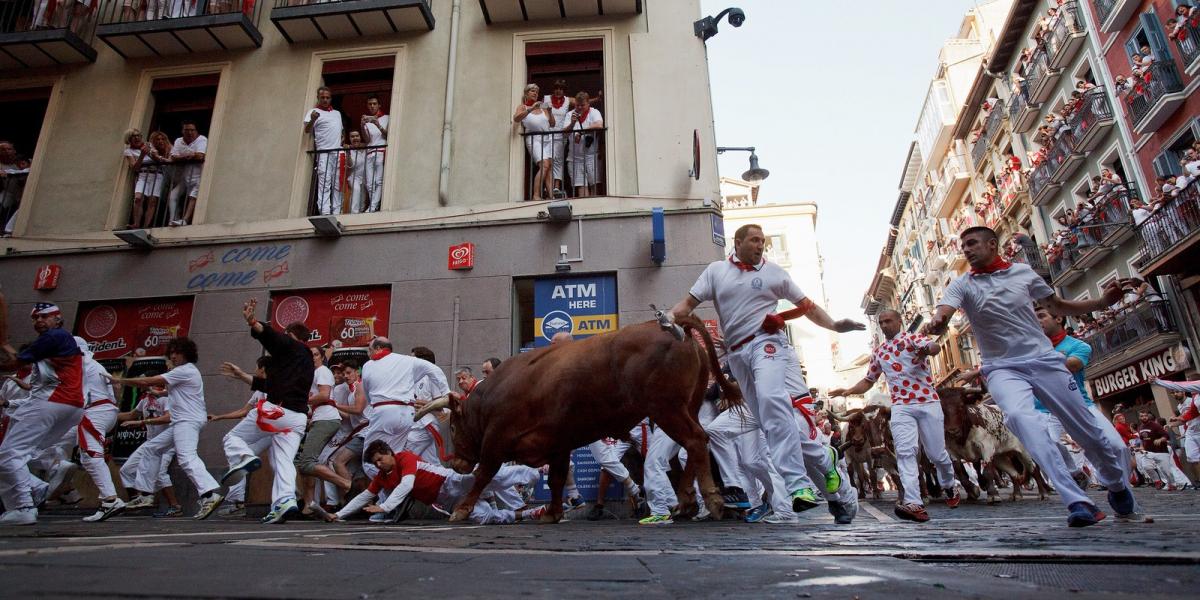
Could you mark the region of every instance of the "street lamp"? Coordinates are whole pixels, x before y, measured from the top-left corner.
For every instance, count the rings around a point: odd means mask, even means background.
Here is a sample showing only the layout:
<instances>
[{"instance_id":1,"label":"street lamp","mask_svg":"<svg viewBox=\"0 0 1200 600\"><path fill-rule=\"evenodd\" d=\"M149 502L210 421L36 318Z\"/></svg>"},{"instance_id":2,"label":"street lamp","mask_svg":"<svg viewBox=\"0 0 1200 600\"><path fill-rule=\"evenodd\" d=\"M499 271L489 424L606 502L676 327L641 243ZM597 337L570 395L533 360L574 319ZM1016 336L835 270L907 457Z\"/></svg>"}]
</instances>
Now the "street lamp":
<instances>
[{"instance_id":1,"label":"street lamp","mask_svg":"<svg viewBox=\"0 0 1200 600\"><path fill-rule=\"evenodd\" d=\"M769 171L760 167L754 147L718 147L717 150L718 155L725 153L727 151L743 151L750 152L750 168L742 174L742 179L747 182L758 183L765 179L769 176Z\"/></svg>"}]
</instances>

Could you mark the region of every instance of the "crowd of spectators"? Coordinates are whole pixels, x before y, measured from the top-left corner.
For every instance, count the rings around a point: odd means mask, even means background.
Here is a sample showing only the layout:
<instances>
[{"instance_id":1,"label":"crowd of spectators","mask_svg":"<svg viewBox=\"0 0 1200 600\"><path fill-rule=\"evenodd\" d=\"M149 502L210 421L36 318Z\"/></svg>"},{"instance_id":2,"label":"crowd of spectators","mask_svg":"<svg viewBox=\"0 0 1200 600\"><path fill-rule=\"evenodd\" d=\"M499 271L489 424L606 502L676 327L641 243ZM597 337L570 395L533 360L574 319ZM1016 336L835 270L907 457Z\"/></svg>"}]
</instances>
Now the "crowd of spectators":
<instances>
[{"instance_id":1,"label":"crowd of spectators","mask_svg":"<svg viewBox=\"0 0 1200 600\"><path fill-rule=\"evenodd\" d=\"M1164 28L1168 38L1176 41L1181 44L1189 43L1193 45L1200 44L1200 40L1195 39L1196 35L1195 31L1200 30L1200 7L1193 6L1186 2L1181 2L1176 8L1173 17L1165 21Z\"/></svg>"},{"instance_id":2,"label":"crowd of spectators","mask_svg":"<svg viewBox=\"0 0 1200 600\"><path fill-rule=\"evenodd\" d=\"M1137 196L1125 185L1121 177L1110 168L1103 168L1100 174L1092 177L1086 197L1079 200L1073 208L1068 208L1054 219L1059 226L1042 249L1048 261L1053 264L1061 260L1071 251L1097 245L1105 236L1104 227L1115 226L1114 217L1129 213L1129 208Z\"/></svg>"},{"instance_id":3,"label":"crowd of spectators","mask_svg":"<svg viewBox=\"0 0 1200 600\"><path fill-rule=\"evenodd\" d=\"M20 155L12 142L0 140L0 237L11 237L15 223L17 211L19 207L30 165L30 160Z\"/></svg>"},{"instance_id":4,"label":"crowd of spectators","mask_svg":"<svg viewBox=\"0 0 1200 600\"><path fill-rule=\"evenodd\" d=\"M1149 303L1161 303L1165 298L1147 281L1137 276L1119 281L1124 294L1120 300L1104 310L1078 316L1075 325L1069 328L1070 334L1078 338L1086 340L1101 331L1120 318ZM1152 315L1156 318L1163 315Z\"/></svg>"},{"instance_id":5,"label":"crowd of spectators","mask_svg":"<svg viewBox=\"0 0 1200 600\"><path fill-rule=\"evenodd\" d=\"M594 105L602 97L598 94L594 99L587 91L579 91L572 97L565 95L569 84L564 80L557 80L552 85L552 94L540 96L540 87L534 83L526 84L519 102L514 109L512 121L520 125L531 167L530 201L566 197L565 189L573 187L575 197L584 197L596 195L602 169L598 157L602 139L598 132L604 130L604 122L600 110Z\"/></svg>"},{"instance_id":6,"label":"crowd of spectators","mask_svg":"<svg viewBox=\"0 0 1200 600\"><path fill-rule=\"evenodd\" d=\"M131 229L157 226L156 218L159 202L165 192L168 199L167 225L174 227L191 224L194 213L208 144L206 136L200 134L195 122L187 120L180 122L181 134L172 145L166 133L154 130L146 141L138 128L128 129L124 135L125 148L122 153L122 159L135 176L134 193L130 217L125 227Z\"/></svg>"}]
</instances>

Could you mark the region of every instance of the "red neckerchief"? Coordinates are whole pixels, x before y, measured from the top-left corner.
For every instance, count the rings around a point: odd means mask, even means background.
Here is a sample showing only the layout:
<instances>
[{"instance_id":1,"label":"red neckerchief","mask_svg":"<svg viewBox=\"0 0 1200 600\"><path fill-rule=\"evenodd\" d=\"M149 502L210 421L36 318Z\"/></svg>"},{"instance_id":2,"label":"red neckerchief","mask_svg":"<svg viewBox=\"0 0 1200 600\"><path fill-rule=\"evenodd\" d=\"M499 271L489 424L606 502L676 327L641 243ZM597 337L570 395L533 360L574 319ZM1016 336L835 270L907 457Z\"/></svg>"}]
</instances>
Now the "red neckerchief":
<instances>
[{"instance_id":1,"label":"red neckerchief","mask_svg":"<svg viewBox=\"0 0 1200 600\"><path fill-rule=\"evenodd\" d=\"M146 143L143 141L136 146L130 145L130 148L135 150L139 150L145 147Z\"/></svg>"},{"instance_id":2,"label":"red neckerchief","mask_svg":"<svg viewBox=\"0 0 1200 600\"><path fill-rule=\"evenodd\" d=\"M379 360L384 357L391 353L391 349L381 349L380 351L371 356L371 360Z\"/></svg>"},{"instance_id":3,"label":"red neckerchief","mask_svg":"<svg viewBox=\"0 0 1200 600\"><path fill-rule=\"evenodd\" d=\"M551 98L551 103L554 109L558 109L562 107L566 99L566 97L557 98L552 95Z\"/></svg>"},{"instance_id":4,"label":"red neckerchief","mask_svg":"<svg viewBox=\"0 0 1200 600\"><path fill-rule=\"evenodd\" d=\"M524 101L523 99L523 104L527 107L532 107L536 100L526 99Z\"/></svg>"},{"instance_id":5,"label":"red neckerchief","mask_svg":"<svg viewBox=\"0 0 1200 600\"><path fill-rule=\"evenodd\" d=\"M378 111L371 116L373 116L377 118L384 116L384 114L381 110L379 111Z\"/></svg>"},{"instance_id":6,"label":"red neckerchief","mask_svg":"<svg viewBox=\"0 0 1200 600\"><path fill-rule=\"evenodd\" d=\"M998 254L990 264L978 269L972 267L971 274L977 276L983 274L993 273L997 271L1005 270L1012 266L1012 263L1006 260Z\"/></svg>"},{"instance_id":7,"label":"red neckerchief","mask_svg":"<svg viewBox=\"0 0 1200 600\"><path fill-rule=\"evenodd\" d=\"M582 124L585 123L587 115L590 111L590 106L585 108L584 108L579 111L578 123Z\"/></svg>"},{"instance_id":8,"label":"red neckerchief","mask_svg":"<svg viewBox=\"0 0 1200 600\"><path fill-rule=\"evenodd\" d=\"M1067 335L1067 331L1063 330L1058 333L1054 335L1049 336L1053 346L1056 347L1064 340Z\"/></svg>"},{"instance_id":9,"label":"red neckerchief","mask_svg":"<svg viewBox=\"0 0 1200 600\"><path fill-rule=\"evenodd\" d=\"M321 110L327 112L332 112L333 110L332 105L328 108L323 108L319 105L317 105L313 107L316 108L314 109Z\"/></svg>"},{"instance_id":10,"label":"red neckerchief","mask_svg":"<svg viewBox=\"0 0 1200 600\"><path fill-rule=\"evenodd\" d=\"M746 272L757 271L760 269L755 265L751 265L744 263L739 260L735 260L734 256L732 254L729 258L729 261L740 270Z\"/></svg>"}]
</instances>

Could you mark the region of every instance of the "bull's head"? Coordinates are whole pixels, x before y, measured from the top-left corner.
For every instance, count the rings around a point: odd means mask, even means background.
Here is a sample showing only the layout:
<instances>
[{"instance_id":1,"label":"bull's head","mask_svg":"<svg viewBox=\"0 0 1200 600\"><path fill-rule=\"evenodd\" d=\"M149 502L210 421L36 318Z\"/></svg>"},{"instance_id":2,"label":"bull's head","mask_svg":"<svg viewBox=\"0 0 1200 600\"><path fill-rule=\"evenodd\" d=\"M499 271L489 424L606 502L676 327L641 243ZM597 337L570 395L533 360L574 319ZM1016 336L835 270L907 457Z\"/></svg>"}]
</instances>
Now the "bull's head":
<instances>
[{"instance_id":1,"label":"bull's head","mask_svg":"<svg viewBox=\"0 0 1200 600\"><path fill-rule=\"evenodd\" d=\"M441 396L435 399L414 414L414 423L427 414L446 409L450 409L449 425L454 454L448 461L450 467L457 472L467 474L472 473L478 458L478 438L471 434L465 418L465 411L466 399L457 393L452 392L447 395Z\"/></svg>"},{"instance_id":2,"label":"bull's head","mask_svg":"<svg viewBox=\"0 0 1200 600\"><path fill-rule=\"evenodd\" d=\"M979 390L971 388L951 387L937 389L944 413L944 426L947 436L961 443L965 441L972 423L968 408L979 400L981 394Z\"/></svg>"}]
</instances>

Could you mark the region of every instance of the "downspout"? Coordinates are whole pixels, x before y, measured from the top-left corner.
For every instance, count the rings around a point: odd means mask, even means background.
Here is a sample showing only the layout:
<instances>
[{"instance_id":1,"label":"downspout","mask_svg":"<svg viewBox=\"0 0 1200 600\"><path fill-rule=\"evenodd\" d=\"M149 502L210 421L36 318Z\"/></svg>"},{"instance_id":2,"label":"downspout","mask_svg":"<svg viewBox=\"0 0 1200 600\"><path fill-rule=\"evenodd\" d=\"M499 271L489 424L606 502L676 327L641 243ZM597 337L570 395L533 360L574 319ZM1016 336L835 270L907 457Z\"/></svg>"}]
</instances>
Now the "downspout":
<instances>
[{"instance_id":1,"label":"downspout","mask_svg":"<svg viewBox=\"0 0 1200 600\"><path fill-rule=\"evenodd\" d=\"M452 133L453 135L453 116L457 54L458 36L460 26L461 0L454 0L452 8L448 62L448 67L445 94L444 119L439 177L438 200L440 206L448 206Z\"/></svg>"}]
</instances>

